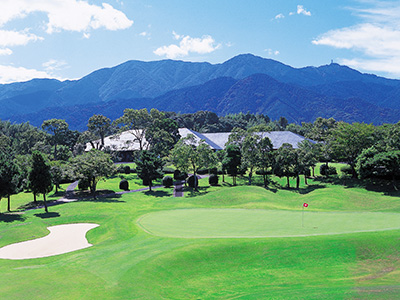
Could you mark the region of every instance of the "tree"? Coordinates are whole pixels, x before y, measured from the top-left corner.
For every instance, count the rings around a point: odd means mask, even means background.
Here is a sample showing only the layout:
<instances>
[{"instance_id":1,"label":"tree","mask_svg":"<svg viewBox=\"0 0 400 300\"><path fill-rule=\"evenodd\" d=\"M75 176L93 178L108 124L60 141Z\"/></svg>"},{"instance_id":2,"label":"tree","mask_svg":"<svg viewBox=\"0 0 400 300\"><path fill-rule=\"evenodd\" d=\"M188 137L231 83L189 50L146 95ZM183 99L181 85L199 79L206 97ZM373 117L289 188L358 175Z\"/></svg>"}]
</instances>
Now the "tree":
<instances>
[{"instance_id":1,"label":"tree","mask_svg":"<svg viewBox=\"0 0 400 300\"><path fill-rule=\"evenodd\" d=\"M46 194L52 191L53 187L53 184L51 179L50 166L45 157L42 153L38 151L34 151L32 154L32 163L31 168L29 172L29 177L30 187L34 194L43 194L44 200L45 212L48 213L46 198Z\"/></svg>"},{"instance_id":2,"label":"tree","mask_svg":"<svg viewBox=\"0 0 400 300\"><path fill-rule=\"evenodd\" d=\"M252 178L254 169L256 168L259 163L261 157L260 140L260 136L259 136L255 134L247 134L243 141L241 148L242 162L242 166L248 170L249 185L253 184L252 183Z\"/></svg>"},{"instance_id":3,"label":"tree","mask_svg":"<svg viewBox=\"0 0 400 300\"><path fill-rule=\"evenodd\" d=\"M63 143L67 137L69 133L69 127L66 121L65 120L57 119L51 119L49 120L45 120L42 124L42 129L47 132L51 134L52 134L51 143L54 147L54 152L55 160L58 160L57 153L57 145Z\"/></svg>"},{"instance_id":4,"label":"tree","mask_svg":"<svg viewBox=\"0 0 400 300\"><path fill-rule=\"evenodd\" d=\"M318 161L317 158L318 157L317 146L308 140L305 140L298 144L299 158L301 164L304 168L303 173L302 171L303 176L304 174L305 184L307 184L307 178L309 170L309 168L312 168L313 172L313 177L314 175L314 169Z\"/></svg>"},{"instance_id":5,"label":"tree","mask_svg":"<svg viewBox=\"0 0 400 300\"><path fill-rule=\"evenodd\" d=\"M71 160L71 164L77 177L82 180L86 180L89 184L89 188L95 199L96 197L96 191L97 183L102 179L113 175L116 170L110 155L103 152L99 150L93 149L92 150L84 153L84 154L77 156Z\"/></svg>"},{"instance_id":6,"label":"tree","mask_svg":"<svg viewBox=\"0 0 400 300\"><path fill-rule=\"evenodd\" d=\"M183 171L187 172L192 171L194 176L197 177L197 172L199 168L209 168L216 165L217 161L217 157L210 147L203 140L197 141L194 135L188 133L188 136L179 140L172 150L171 153L171 159L177 168Z\"/></svg>"},{"instance_id":7,"label":"tree","mask_svg":"<svg viewBox=\"0 0 400 300\"><path fill-rule=\"evenodd\" d=\"M96 136L100 137L101 145L101 147L104 147L104 139L107 133L108 133L111 126L111 120L107 117L100 115L94 114L88 121L88 125L87 123L88 130L94 134Z\"/></svg>"},{"instance_id":8,"label":"tree","mask_svg":"<svg viewBox=\"0 0 400 300\"><path fill-rule=\"evenodd\" d=\"M152 191L152 184L153 180L159 179L163 177L162 167L164 166L163 160L154 153L148 150L144 150L139 152L137 159L135 161L137 166L136 168L138 176L145 182L147 182L149 186L149 190Z\"/></svg>"},{"instance_id":9,"label":"tree","mask_svg":"<svg viewBox=\"0 0 400 300\"><path fill-rule=\"evenodd\" d=\"M240 149L238 145L228 145L225 149L225 156L222 163L228 174L233 177L233 185L236 185L236 178L239 173L239 168L241 164L241 153Z\"/></svg>"},{"instance_id":10,"label":"tree","mask_svg":"<svg viewBox=\"0 0 400 300\"><path fill-rule=\"evenodd\" d=\"M346 162L350 165L352 172L353 178L357 177L357 173L355 168L356 160L363 150L368 148L372 146L374 142L374 127L372 124L358 123L349 124L344 122L338 122L337 126L332 132L332 147L334 155L337 160Z\"/></svg>"},{"instance_id":11,"label":"tree","mask_svg":"<svg viewBox=\"0 0 400 300\"><path fill-rule=\"evenodd\" d=\"M9 211L11 210L10 205L10 198L11 194L17 193L19 188L21 179L19 170L17 166L10 156L0 150L0 200L4 197L8 197L7 210Z\"/></svg>"},{"instance_id":12,"label":"tree","mask_svg":"<svg viewBox=\"0 0 400 300\"><path fill-rule=\"evenodd\" d=\"M267 137L262 137L258 144L259 152L259 158L257 164L258 167L262 170L264 185L266 188L268 183L267 176L268 169L273 167L274 154L273 153L273 146L269 138Z\"/></svg>"},{"instance_id":13,"label":"tree","mask_svg":"<svg viewBox=\"0 0 400 300\"><path fill-rule=\"evenodd\" d=\"M291 144L284 143L277 151L275 156L274 169L273 167L274 173L274 174L278 176L279 177L286 177L287 179L287 187L290 188L290 182L289 178L295 174L295 168L297 159L296 154Z\"/></svg>"}]
</instances>

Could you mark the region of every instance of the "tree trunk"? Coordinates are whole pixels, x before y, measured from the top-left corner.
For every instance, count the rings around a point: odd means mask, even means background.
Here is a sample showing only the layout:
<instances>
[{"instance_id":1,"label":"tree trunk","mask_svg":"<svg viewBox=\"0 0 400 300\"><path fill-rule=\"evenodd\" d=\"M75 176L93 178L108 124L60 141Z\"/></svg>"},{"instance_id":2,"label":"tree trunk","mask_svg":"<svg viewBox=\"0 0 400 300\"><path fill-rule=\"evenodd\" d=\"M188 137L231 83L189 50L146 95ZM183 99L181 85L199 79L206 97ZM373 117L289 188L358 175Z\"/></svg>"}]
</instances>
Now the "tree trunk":
<instances>
[{"instance_id":1,"label":"tree trunk","mask_svg":"<svg viewBox=\"0 0 400 300\"><path fill-rule=\"evenodd\" d=\"M149 180L149 191L152 191L152 180Z\"/></svg>"},{"instance_id":2,"label":"tree trunk","mask_svg":"<svg viewBox=\"0 0 400 300\"><path fill-rule=\"evenodd\" d=\"M198 191L198 181L197 176L195 170L193 175L194 177L194 189L197 193Z\"/></svg>"},{"instance_id":3,"label":"tree trunk","mask_svg":"<svg viewBox=\"0 0 400 300\"><path fill-rule=\"evenodd\" d=\"M59 185L57 182L55 185L56 189L55 193L57 194L58 192Z\"/></svg>"},{"instance_id":4,"label":"tree trunk","mask_svg":"<svg viewBox=\"0 0 400 300\"><path fill-rule=\"evenodd\" d=\"M287 187L290 188L290 183L289 176L287 176Z\"/></svg>"},{"instance_id":5,"label":"tree trunk","mask_svg":"<svg viewBox=\"0 0 400 300\"><path fill-rule=\"evenodd\" d=\"M7 209L9 213L11 211L10 202L11 202L10 197L10 193L8 196L8 200Z\"/></svg>"},{"instance_id":6,"label":"tree trunk","mask_svg":"<svg viewBox=\"0 0 400 300\"><path fill-rule=\"evenodd\" d=\"M304 175L304 180L306 185L308 185L307 175L305 173Z\"/></svg>"},{"instance_id":7,"label":"tree trunk","mask_svg":"<svg viewBox=\"0 0 400 300\"><path fill-rule=\"evenodd\" d=\"M222 182L225 182L224 176L224 172L222 173L223 177Z\"/></svg>"},{"instance_id":8,"label":"tree trunk","mask_svg":"<svg viewBox=\"0 0 400 300\"><path fill-rule=\"evenodd\" d=\"M267 186L266 174L263 174L264 187L268 187Z\"/></svg>"},{"instance_id":9,"label":"tree trunk","mask_svg":"<svg viewBox=\"0 0 400 300\"><path fill-rule=\"evenodd\" d=\"M48 209L46 200L46 196L47 195L43 194L44 200L45 212L48 213Z\"/></svg>"},{"instance_id":10,"label":"tree trunk","mask_svg":"<svg viewBox=\"0 0 400 300\"><path fill-rule=\"evenodd\" d=\"M34 202L37 206L37 197L36 193L33 193L34 197Z\"/></svg>"},{"instance_id":11,"label":"tree trunk","mask_svg":"<svg viewBox=\"0 0 400 300\"><path fill-rule=\"evenodd\" d=\"M249 175L249 185L252 185L252 172L250 172Z\"/></svg>"},{"instance_id":12,"label":"tree trunk","mask_svg":"<svg viewBox=\"0 0 400 300\"><path fill-rule=\"evenodd\" d=\"M313 165L312 170L312 176L315 177L315 168Z\"/></svg>"},{"instance_id":13,"label":"tree trunk","mask_svg":"<svg viewBox=\"0 0 400 300\"><path fill-rule=\"evenodd\" d=\"M299 189L300 183L300 177L298 174L296 177L296 188Z\"/></svg>"}]
</instances>

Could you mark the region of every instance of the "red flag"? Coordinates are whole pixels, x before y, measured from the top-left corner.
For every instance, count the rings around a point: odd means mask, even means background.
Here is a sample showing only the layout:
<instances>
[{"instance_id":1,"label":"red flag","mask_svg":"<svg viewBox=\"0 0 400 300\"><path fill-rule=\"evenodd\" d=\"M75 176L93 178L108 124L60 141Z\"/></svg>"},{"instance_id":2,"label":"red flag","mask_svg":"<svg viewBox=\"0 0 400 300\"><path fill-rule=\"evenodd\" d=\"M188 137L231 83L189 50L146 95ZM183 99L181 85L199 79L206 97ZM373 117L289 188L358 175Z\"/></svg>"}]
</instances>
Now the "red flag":
<instances>
[{"instance_id":1,"label":"red flag","mask_svg":"<svg viewBox=\"0 0 400 300\"><path fill-rule=\"evenodd\" d=\"M303 207L308 207L308 205L309 204L305 203L304 202Z\"/></svg>"}]
</instances>

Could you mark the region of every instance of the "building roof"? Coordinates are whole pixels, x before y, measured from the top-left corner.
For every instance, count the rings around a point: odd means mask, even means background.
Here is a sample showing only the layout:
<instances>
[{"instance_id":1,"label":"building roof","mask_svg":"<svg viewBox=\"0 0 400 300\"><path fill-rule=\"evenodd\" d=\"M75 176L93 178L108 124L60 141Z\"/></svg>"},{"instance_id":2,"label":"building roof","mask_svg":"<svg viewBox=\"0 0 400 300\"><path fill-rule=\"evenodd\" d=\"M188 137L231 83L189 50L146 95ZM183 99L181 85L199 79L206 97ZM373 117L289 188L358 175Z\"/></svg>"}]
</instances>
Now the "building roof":
<instances>
[{"instance_id":1,"label":"building roof","mask_svg":"<svg viewBox=\"0 0 400 300\"><path fill-rule=\"evenodd\" d=\"M203 140L214 150L220 150L224 149L229 137L230 132L212 133L201 133L185 128L180 128L179 133L181 137L185 137L192 133L198 143ZM135 151L140 149L140 145L137 141L133 141L134 137L131 131L126 131L116 135L111 136L104 138L105 146L117 151ZM271 141L274 149L278 149L285 143L291 144L295 149L298 148L298 144L306 139L304 137L289 131L274 131L270 132L257 132L257 134L263 137L268 137ZM86 149L87 151L92 149L92 145L87 142ZM97 144L101 142L98 140L93 142ZM313 144L315 142L309 139ZM145 146L147 143L144 139ZM140 130L136 131L140 133Z\"/></svg>"}]
</instances>

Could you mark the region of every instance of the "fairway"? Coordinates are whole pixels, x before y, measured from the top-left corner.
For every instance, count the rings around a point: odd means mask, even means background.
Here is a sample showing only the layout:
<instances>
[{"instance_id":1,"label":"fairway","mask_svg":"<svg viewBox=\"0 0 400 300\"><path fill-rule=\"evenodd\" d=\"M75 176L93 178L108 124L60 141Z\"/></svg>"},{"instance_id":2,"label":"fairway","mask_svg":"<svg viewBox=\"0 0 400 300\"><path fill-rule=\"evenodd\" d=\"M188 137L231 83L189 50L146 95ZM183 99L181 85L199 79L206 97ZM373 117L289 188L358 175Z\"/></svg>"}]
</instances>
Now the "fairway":
<instances>
[{"instance_id":1,"label":"fairway","mask_svg":"<svg viewBox=\"0 0 400 300\"><path fill-rule=\"evenodd\" d=\"M400 229L400 213L352 212L304 212L304 220L301 211L268 210L256 209L177 209L154 212L141 216L137 222L140 227L148 233L156 236L182 238L252 238L275 237L287 237L321 235L344 234L348 233L378 231Z\"/></svg>"}]
</instances>

